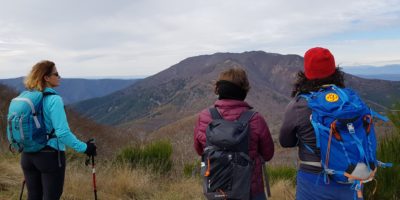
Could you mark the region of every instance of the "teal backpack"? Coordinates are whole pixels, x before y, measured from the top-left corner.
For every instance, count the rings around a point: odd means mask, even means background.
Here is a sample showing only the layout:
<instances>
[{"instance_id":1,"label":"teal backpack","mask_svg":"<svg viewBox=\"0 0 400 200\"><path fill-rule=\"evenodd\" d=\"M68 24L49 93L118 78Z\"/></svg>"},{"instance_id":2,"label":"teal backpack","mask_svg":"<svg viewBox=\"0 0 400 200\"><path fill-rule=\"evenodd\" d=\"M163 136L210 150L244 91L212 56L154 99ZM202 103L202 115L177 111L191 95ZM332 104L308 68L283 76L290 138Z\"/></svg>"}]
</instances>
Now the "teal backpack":
<instances>
[{"instance_id":1,"label":"teal backpack","mask_svg":"<svg viewBox=\"0 0 400 200\"><path fill-rule=\"evenodd\" d=\"M7 137L10 144L9 147L10 151L27 152L37 152L46 146L48 140L54 136L54 129L51 133L47 133L44 121L43 110L43 100L46 96L50 95L54 95L54 93L35 91L24 91L17 97L13 99L10 104L7 119Z\"/></svg>"}]
</instances>

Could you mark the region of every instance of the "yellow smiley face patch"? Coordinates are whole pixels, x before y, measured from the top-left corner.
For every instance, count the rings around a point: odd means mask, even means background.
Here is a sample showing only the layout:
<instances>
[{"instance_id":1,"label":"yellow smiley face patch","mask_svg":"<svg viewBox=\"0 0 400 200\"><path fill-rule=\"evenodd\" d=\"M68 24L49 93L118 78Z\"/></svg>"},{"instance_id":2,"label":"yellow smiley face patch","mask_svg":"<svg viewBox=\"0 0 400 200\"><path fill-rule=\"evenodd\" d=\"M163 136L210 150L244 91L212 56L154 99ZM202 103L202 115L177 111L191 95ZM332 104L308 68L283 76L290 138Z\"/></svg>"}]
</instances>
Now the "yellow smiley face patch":
<instances>
[{"instance_id":1,"label":"yellow smiley face patch","mask_svg":"<svg viewBox=\"0 0 400 200\"><path fill-rule=\"evenodd\" d=\"M337 94L333 93L328 93L325 97L326 101L331 102L337 102L339 100L339 96Z\"/></svg>"}]
</instances>

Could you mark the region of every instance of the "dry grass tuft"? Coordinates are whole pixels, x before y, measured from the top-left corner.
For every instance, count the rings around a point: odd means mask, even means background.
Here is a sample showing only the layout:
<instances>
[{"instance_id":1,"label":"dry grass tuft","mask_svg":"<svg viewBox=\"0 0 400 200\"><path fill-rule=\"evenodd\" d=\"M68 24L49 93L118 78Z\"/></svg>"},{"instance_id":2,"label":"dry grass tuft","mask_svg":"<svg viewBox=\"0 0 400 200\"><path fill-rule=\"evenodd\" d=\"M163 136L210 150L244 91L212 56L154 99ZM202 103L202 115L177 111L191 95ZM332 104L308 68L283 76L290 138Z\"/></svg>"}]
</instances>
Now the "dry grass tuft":
<instances>
[{"instance_id":1,"label":"dry grass tuft","mask_svg":"<svg viewBox=\"0 0 400 200\"><path fill-rule=\"evenodd\" d=\"M2 154L0 154L0 199L15 199L19 198L19 194L21 185L23 180L23 176L21 168L19 164L19 157L10 156Z\"/></svg>"},{"instance_id":2,"label":"dry grass tuft","mask_svg":"<svg viewBox=\"0 0 400 200\"><path fill-rule=\"evenodd\" d=\"M97 191L98 197L102 199L120 200L152 199L153 191L159 187L157 183L154 182L152 176L147 172L139 170L133 170L125 166L120 166L104 163L100 163L96 168L96 175ZM92 199L94 195L92 183L92 175L90 166L86 167L79 166L77 164L68 169L66 178L63 199L68 200Z\"/></svg>"},{"instance_id":3,"label":"dry grass tuft","mask_svg":"<svg viewBox=\"0 0 400 200\"><path fill-rule=\"evenodd\" d=\"M154 199L167 200L189 199L192 200L202 200L204 199L202 191L201 181L198 179L194 178L190 178L188 179L182 179L178 181L172 181L174 182L168 184L168 180L164 180L165 187L164 189L159 191L154 195Z\"/></svg>"},{"instance_id":4,"label":"dry grass tuft","mask_svg":"<svg viewBox=\"0 0 400 200\"><path fill-rule=\"evenodd\" d=\"M276 181L271 187L271 198L268 199L272 200L294 200L295 198L295 188L291 181L289 180L278 180L280 181Z\"/></svg>"}]
</instances>

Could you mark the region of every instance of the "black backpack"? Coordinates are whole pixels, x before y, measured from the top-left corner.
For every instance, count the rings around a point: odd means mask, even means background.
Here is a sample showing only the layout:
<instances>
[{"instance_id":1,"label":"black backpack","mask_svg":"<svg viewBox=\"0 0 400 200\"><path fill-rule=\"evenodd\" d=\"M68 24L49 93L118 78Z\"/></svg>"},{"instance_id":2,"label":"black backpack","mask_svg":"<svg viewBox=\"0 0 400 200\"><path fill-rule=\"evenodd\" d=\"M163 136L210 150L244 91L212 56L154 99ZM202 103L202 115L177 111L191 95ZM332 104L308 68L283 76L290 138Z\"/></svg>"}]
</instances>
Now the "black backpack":
<instances>
[{"instance_id":1,"label":"black backpack","mask_svg":"<svg viewBox=\"0 0 400 200\"><path fill-rule=\"evenodd\" d=\"M250 199L251 178L253 166L253 162L248 155L249 147L249 139L250 127L248 123L255 113L252 111L247 111L243 112L238 120L232 121L224 120L221 116L216 108L210 108L212 119L206 130L206 146L202 158L201 173L204 177L203 186L203 192L208 200L227 199L235 199L246 200Z\"/></svg>"}]
</instances>

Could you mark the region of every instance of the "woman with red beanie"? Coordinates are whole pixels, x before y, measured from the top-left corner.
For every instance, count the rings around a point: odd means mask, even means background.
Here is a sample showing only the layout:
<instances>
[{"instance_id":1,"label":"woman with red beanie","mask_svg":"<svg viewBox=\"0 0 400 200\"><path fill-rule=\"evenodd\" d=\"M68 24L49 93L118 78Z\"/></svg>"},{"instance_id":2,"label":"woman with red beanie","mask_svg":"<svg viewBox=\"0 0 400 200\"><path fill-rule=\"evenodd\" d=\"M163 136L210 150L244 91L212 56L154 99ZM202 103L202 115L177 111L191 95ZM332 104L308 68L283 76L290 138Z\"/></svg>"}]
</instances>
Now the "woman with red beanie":
<instances>
[{"instance_id":1,"label":"woman with red beanie","mask_svg":"<svg viewBox=\"0 0 400 200\"><path fill-rule=\"evenodd\" d=\"M252 107L244 101L250 88L249 82L245 71L240 68L232 68L220 73L219 78L215 86L215 92L219 97L214 106L220 114L223 119L231 121L237 120L243 112L250 110ZM265 120L259 113L255 113L249 121L250 128L249 137L249 155L254 164L253 167L251 177L250 200L267 200L264 191L264 185L262 177L262 166L264 162L272 159L274 152L274 146L269 129ZM203 155L204 149L206 146L206 130L212 118L208 107L199 113L199 116L195 126L194 135L194 147L198 155Z\"/></svg>"},{"instance_id":2,"label":"woman with red beanie","mask_svg":"<svg viewBox=\"0 0 400 200\"><path fill-rule=\"evenodd\" d=\"M321 47L316 47L308 50L304 56L304 71L298 72L296 81L291 95L293 98L286 108L283 123L280 132L279 140L282 147L298 147L299 167L297 177L296 200L322 200L326 199L345 200L354 199L355 191L351 189L351 185L338 183L334 181L330 181L328 185L324 180L324 175L321 163L320 151L317 147L317 141L313 126L310 121L312 111L308 106L306 99L302 98L301 95L319 91L325 85L333 84L340 88L344 88L344 73L335 65L335 61L333 56L329 50Z\"/></svg>"}]
</instances>

